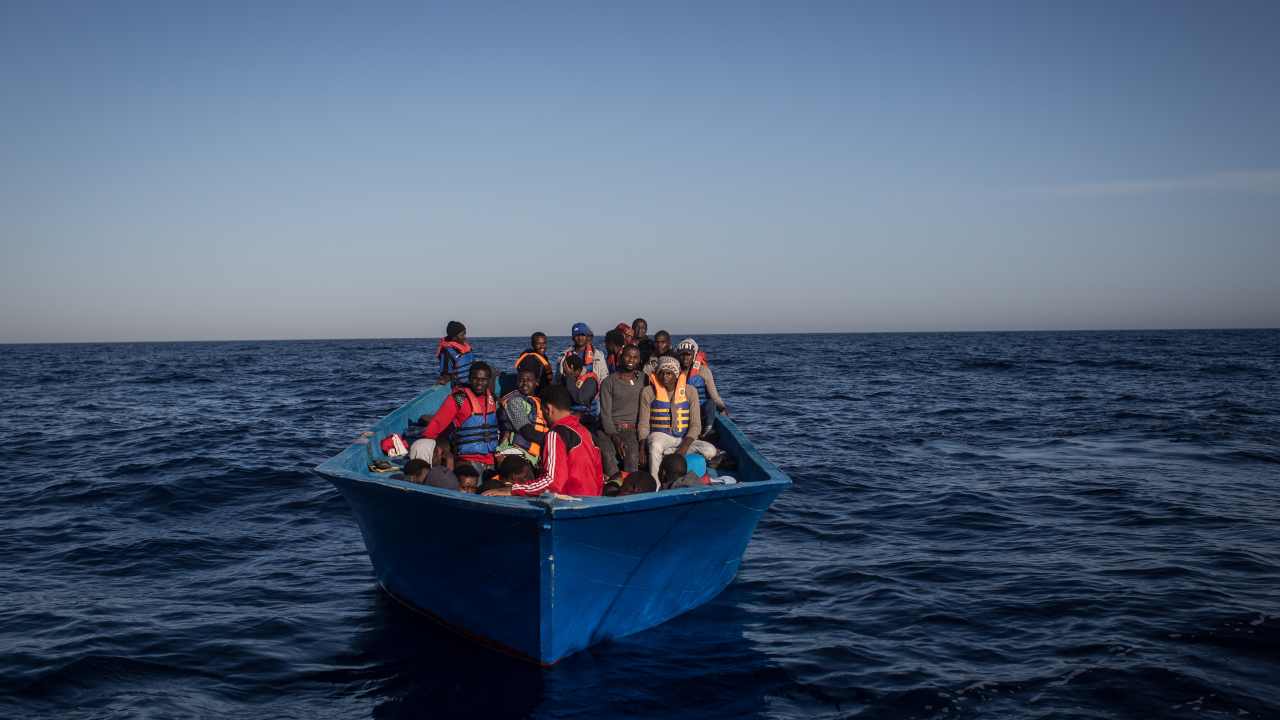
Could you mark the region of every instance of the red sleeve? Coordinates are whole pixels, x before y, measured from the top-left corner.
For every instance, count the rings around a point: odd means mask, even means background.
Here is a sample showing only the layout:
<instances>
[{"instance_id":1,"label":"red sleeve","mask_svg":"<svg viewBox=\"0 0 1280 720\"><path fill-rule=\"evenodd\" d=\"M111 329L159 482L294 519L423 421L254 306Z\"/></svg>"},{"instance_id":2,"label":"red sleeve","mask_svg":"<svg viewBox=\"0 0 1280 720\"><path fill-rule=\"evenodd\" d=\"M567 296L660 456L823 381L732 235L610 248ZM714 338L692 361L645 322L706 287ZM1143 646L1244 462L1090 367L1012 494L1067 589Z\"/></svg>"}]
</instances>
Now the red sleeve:
<instances>
[{"instance_id":1,"label":"red sleeve","mask_svg":"<svg viewBox=\"0 0 1280 720\"><path fill-rule=\"evenodd\" d=\"M436 439L453 421L458 409L458 405L451 393L446 398L423 432L422 438Z\"/></svg>"},{"instance_id":2,"label":"red sleeve","mask_svg":"<svg viewBox=\"0 0 1280 720\"><path fill-rule=\"evenodd\" d=\"M564 444L564 440L555 431L548 431L544 454L542 458L543 473L529 483L516 483L512 485L511 491L512 495L539 495L546 491L561 492L568 478L568 454Z\"/></svg>"}]
</instances>

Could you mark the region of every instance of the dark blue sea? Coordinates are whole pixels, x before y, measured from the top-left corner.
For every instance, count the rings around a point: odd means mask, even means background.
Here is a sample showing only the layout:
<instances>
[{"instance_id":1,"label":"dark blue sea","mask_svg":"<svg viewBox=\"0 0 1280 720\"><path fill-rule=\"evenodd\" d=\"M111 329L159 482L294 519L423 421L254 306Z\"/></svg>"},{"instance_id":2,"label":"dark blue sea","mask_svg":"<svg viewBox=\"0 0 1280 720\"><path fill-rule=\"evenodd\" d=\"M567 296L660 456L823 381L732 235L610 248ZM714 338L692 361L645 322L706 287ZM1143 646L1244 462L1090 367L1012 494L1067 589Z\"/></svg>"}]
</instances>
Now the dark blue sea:
<instances>
[{"instance_id":1,"label":"dark blue sea","mask_svg":"<svg viewBox=\"0 0 1280 720\"><path fill-rule=\"evenodd\" d=\"M1280 718L1280 331L700 336L732 413L761 450L796 481L762 519L736 581L713 602L653 630L593 648L546 671L471 645L396 604L377 587L358 529L340 495L311 469L431 382L433 340L266 342L0 346L0 718L115 718L611 717L766 718ZM478 354L506 366L523 346L516 339L480 339Z\"/></svg>"}]
</instances>

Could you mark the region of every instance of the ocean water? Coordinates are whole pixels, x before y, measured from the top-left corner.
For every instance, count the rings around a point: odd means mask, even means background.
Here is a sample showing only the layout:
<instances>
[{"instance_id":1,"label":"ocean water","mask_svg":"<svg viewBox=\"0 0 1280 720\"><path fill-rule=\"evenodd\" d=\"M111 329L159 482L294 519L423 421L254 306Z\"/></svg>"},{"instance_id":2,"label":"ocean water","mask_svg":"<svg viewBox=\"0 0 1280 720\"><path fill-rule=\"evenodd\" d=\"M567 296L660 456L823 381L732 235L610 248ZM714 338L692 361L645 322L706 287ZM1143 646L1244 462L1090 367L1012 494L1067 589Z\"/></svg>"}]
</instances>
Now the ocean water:
<instances>
[{"instance_id":1,"label":"ocean water","mask_svg":"<svg viewBox=\"0 0 1280 720\"><path fill-rule=\"evenodd\" d=\"M761 450L796 480L760 523L736 581L715 601L656 629L596 647L545 671L471 645L399 606L378 590L357 528L340 495L310 469L431 381L431 340L0 346L0 717L115 718L606 717L1147 718L1280 718L1280 331L702 336L730 410ZM475 341L480 356L508 364L523 345L513 338Z\"/></svg>"}]
</instances>

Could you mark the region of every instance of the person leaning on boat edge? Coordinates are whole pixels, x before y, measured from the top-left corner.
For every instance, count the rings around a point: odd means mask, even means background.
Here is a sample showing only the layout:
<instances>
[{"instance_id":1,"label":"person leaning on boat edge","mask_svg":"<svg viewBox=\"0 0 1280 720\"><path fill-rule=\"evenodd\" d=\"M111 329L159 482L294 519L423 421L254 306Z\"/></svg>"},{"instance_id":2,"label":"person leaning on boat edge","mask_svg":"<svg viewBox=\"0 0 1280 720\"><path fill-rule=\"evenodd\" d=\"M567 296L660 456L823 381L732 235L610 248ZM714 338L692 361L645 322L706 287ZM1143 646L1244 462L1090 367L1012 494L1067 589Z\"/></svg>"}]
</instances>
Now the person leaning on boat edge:
<instances>
[{"instance_id":1,"label":"person leaning on boat edge","mask_svg":"<svg viewBox=\"0 0 1280 720\"><path fill-rule=\"evenodd\" d=\"M436 355L439 365L439 371L436 384L452 383L455 387L463 382L462 378L469 378L469 370L474 358L471 347L467 341L467 331L462 322L451 321L447 324L445 337L441 338L438 344Z\"/></svg>"},{"instance_id":2,"label":"person leaning on boat edge","mask_svg":"<svg viewBox=\"0 0 1280 720\"><path fill-rule=\"evenodd\" d=\"M453 428L452 440L457 460L470 463L480 468L492 467L499 437L496 401L491 390L492 370L487 363L476 361L470 365L468 383L455 386L429 421L420 438L410 446L410 458L429 459L433 456L437 439L446 429Z\"/></svg>"},{"instance_id":3,"label":"person leaning on boat edge","mask_svg":"<svg viewBox=\"0 0 1280 720\"><path fill-rule=\"evenodd\" d=\"M526 483L514 483L510 489L494 489L483 494L491 496L511 495L531 496L549 493L577 496L598 496L602 494L603 476L600 454L589 433L572 411L572 400L567 389L561 385L554 385L542 390L539 395L551 427L542 457L541 472L533 481Z\"/></svg>"}]
</instances>

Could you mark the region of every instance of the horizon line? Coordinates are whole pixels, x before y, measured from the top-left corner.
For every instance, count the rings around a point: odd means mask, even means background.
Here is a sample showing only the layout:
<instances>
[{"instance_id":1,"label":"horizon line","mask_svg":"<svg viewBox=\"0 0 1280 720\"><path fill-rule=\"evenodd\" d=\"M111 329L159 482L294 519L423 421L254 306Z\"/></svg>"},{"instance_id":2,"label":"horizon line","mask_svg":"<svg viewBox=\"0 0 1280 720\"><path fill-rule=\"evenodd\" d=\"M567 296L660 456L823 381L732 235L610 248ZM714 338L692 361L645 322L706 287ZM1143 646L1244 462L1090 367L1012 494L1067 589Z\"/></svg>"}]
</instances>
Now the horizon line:
<instances>
[{"instance_id":1,"label":"horizon line","mask_svg":"<svg viewBox=\"0 0 1280 720\"><path fill-rule=\"evenodd\" d=\"M1128 328L1009 329L912 330L866 330L860 331L838 330L761 332L715 332L687 333L691 335L712 336L805 335L888 335L963 334L1038 333L1166 332L1244 331L1248 332L1280 330L1280 327L1136 327ZM359 337L246 338L213 339L125 340L60 340L38 341L0 341L0 346L53 345L158 344L203 343L280 342L328 342L406 340L432 341L436 336L412 336L390 337L363 336ZM474 339L498 339L527 338L527 335L476 335ZM551 339L569 336L546 333Z\"/></svg>"}]
</instances>

